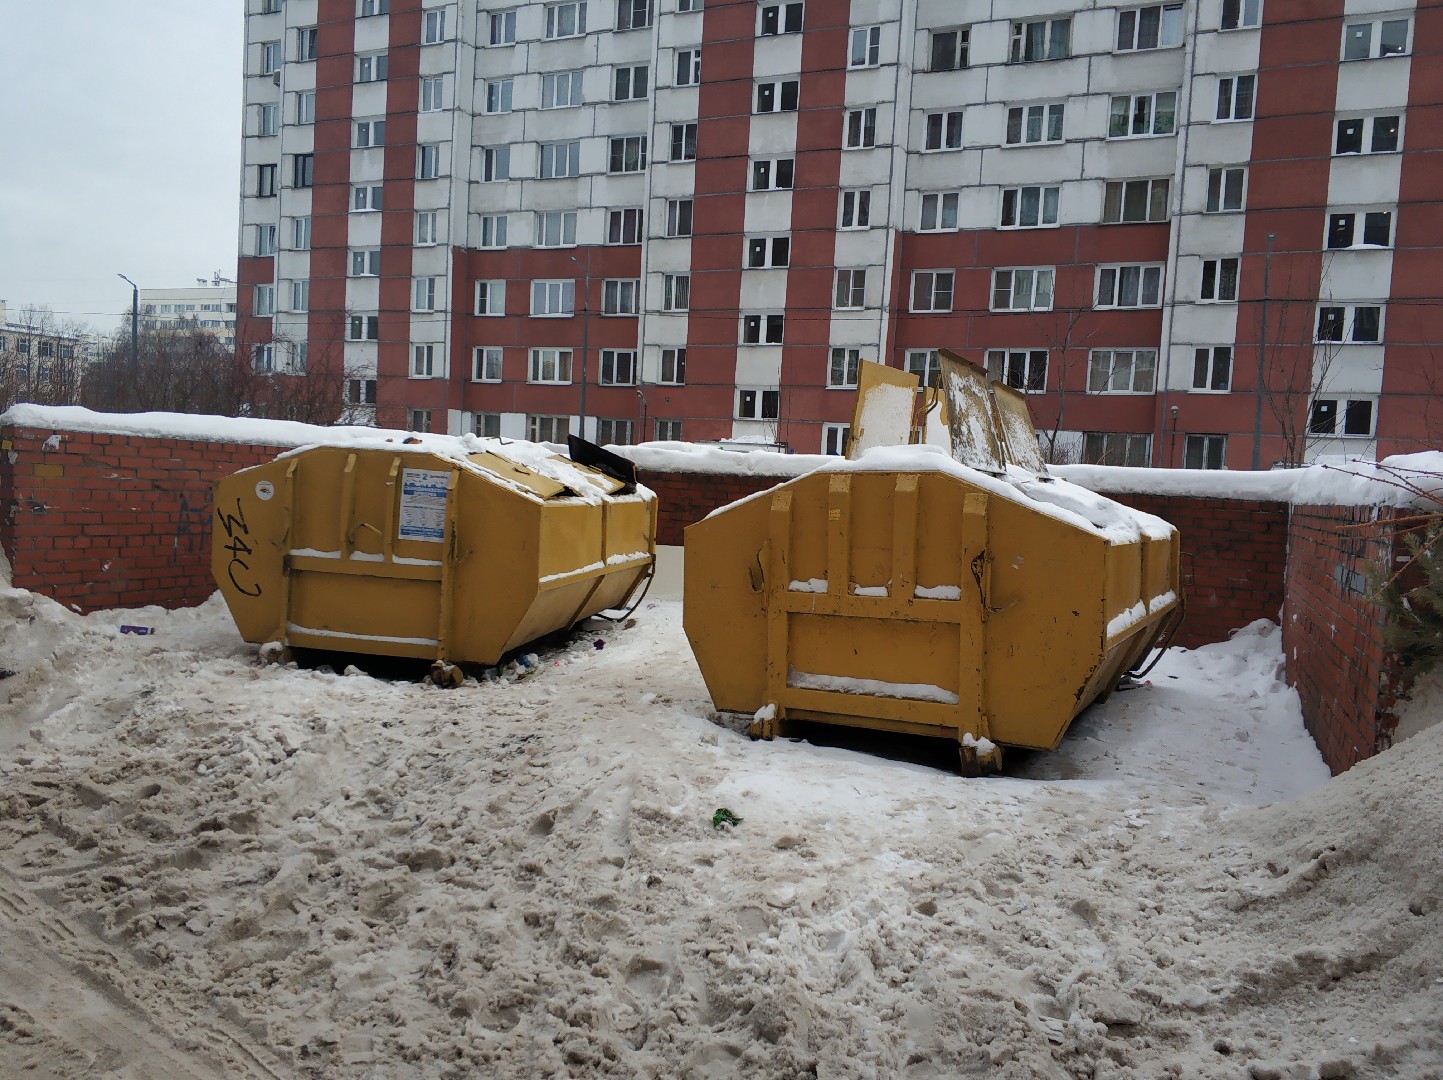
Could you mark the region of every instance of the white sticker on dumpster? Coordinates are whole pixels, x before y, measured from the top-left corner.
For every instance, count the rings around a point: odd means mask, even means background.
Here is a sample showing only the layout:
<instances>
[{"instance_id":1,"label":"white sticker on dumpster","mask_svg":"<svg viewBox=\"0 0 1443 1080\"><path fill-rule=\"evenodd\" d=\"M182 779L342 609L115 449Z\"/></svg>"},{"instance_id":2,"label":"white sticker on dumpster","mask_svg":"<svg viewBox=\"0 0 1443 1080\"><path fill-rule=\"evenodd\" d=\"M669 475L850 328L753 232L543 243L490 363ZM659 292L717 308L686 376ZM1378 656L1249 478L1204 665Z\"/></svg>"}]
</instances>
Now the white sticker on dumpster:
<instances>
[{"instance_id":1,"label":"white sticker on dumpster","mask_svg":"<svg viewBox=\"0 0 1443 1080\"><path fill-rule=\"evenodd\" d=\"M398 534L398 539L440 542L444 540L446 503L451 473L447 471L403 469Z\"/></svg>"}]
</instances>

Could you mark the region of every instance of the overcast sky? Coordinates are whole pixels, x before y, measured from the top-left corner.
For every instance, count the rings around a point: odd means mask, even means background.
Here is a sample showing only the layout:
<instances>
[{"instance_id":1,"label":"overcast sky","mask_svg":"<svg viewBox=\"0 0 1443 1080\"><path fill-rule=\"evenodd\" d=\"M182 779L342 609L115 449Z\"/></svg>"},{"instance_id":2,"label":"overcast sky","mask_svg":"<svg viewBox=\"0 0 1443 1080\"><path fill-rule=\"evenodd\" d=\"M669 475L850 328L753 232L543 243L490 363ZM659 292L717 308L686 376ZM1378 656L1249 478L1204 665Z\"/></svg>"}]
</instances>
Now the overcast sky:
<instances>
[{"instance_id":1,"label":"overcast sky","mask_svg":"<svg viewBox=\"0 0 1443 1080\"><path fill-rule=\"evenodd\" d=\"M123 272L143 288L191 286L216 271L234 278L237 251L244 3L239 0L146 0L142 3L115 3L111 0L0 0L0 163L0 296L13 312L25 304L49 305L59 317L80 319L108 332L130 307L132 290L115 275Z\"/></svg>"}]
</instances>

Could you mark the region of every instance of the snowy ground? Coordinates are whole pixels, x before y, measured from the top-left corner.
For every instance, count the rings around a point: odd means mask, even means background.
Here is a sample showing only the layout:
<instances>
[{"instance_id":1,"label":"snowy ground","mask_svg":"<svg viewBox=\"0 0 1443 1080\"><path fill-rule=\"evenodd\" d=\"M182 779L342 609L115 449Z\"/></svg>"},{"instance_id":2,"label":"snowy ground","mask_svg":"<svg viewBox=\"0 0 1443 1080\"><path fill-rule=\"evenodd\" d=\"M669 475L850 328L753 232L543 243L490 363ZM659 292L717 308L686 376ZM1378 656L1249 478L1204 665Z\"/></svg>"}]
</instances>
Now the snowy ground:
<instances>
[{"instance_id":1,"label":"snowy ground","mask_svg":"<svg viewBox=\"0 0 1443 1080\"><path fill-rule=\"evenodd\" d=\"M0 737L0 1075L154 1077L1117 1077L1443 1077L1443 725L1331 781L1302 728L1295 697L1278 682L1278 633L1259 625L1227 644L1169 655L1144 688L1117 695L1078 721L1060 753L1013 759L1014 776L970 781L925 765L801 742L754 743L714 720L672 601L645 604L632 628L593 627L546 654L529 677L441 691L420 684L257 664L216 598L197 610L110 612L82 618L0 581ZM720 806L743 818L736 828L712 828ZM118 633L121 623L154 626L151 637Z\"/></svg>"}]
</instances>

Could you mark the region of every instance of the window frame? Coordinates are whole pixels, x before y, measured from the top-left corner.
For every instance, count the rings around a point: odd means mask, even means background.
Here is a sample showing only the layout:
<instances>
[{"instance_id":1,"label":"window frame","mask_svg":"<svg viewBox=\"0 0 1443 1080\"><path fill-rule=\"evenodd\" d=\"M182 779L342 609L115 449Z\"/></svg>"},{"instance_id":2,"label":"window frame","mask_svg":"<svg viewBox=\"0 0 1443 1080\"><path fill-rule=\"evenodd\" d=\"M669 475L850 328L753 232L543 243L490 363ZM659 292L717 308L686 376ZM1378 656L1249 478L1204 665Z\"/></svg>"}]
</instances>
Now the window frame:
<instances>
[{"instance_id":1,"label":"window frame","mask_svg":"<svg viewBox=\"0 0 1443 1080\"><path fill-rule=\"evenodd\" d=\"M1170 219L1171 177L1146 177L1105 181L1101 224L1129 224L1165 222ZM1143 217L1129 216L1129 189L1135 190L1137 185L1145 185L1143 192ZM1116 217L1109 216L1109 206L1116 204ZM1154 216L1159 200L1161 204L1161 213Z\"/></svg>"},{"instance_id":2,"label":"window frame","mask_svg":"<svg viewBox=\"0 0 1443 1080\"><path fill-rule=\"evenodd\" d=\"M508 245L509 233L509 215L505 213L498 214L483 214L479 216L478 241L478 249L489 250L505 249Z\"/></svg>"},{"instance_id":3,"label":"window frame","mask_svg":"<svg viewBox=\"0 0 1443 1080\"><path fill-rule=\"evenodd\" d=\"M663 273L662 278L662 288L661 311L667 313L683 313L689 311L690 283L690 273Z\"/></svg>"},{"instance_id":4,"label":"window frame","mask_svg":"<svg viewBox=\"0 0 1443 1080\"><path fill-rule=\"evenodd\" d=\"M1105 264L1097 266L1095 274L1094 297L1094 310L1148 310L1162 307L1165 264L1161 263ZM1136 293L1139 299L1138 303L1126 303L1120 302L1127 284L1126 279L1136 271ZM1149 277L1156 279L1152 283L1155 294L1155 302L1147 302L1142 299L1148 294ZM1110 300L1103 300L1104 283L1111 275Z\"/></svg>"},{"instance_id":5,"label":"window frame","mask_svg":"<svg viewBox=\"0 0 1443 1080\"><path fill-rule=\"evenodd\" d=\"M922 192L919 205L918 232L925 233L935 233L956 232L960 230L960 206L961 192L957 190L949 191ZM931 228L927 225L929 200L933 200L935 223ZM952 224L944 225L949 198L951 202L951 212Z\"/></svg>"},{"instance_id":6,"label":"window frame","mask_svg":"<svg viewBox=\"0 0 1443 1080\"><path fill-rule=\"evenodd\" d=\"M839 194L839 220L838 229L842 231L859 231L871 228L870 213L873 192L871 187L843 188Z\"/></svg>"},{"instance_id":7,"label":"window frame","mask_svg":"<svg viewBox=\"0 0 1443 1080\"><path fill-rule=\"evenodd\" d=\"M1376 251L1392 249L1396 242L1396 207L1367 207L1339 209L1329 207L1325 219L1323 250L1332 252L1341 251ZM1370 234L1376 238L1379 218L1386 219L1382 222L1386 236L1386 242L1380 243L1367 240ZM1336 243L1339 222L1347 221L1347 243Z\"/></svg>"},{"instance_id":8,"label":"window frame","mask_svg":"<svg viewBox=\"0 0 1443 1080\"><path fill-rule=\"evenodd\" d=\"M1061 184L1029 184L1016 187L1005 187L1001 189L1000 228L1010 230L1053 228L1059 226ZM1036 191L1035 220L1026 221L1026 192ZM1048 193L1051 193L1050 206L1050 220L1048 216L1049 204ZM1009 195L1011 204L1009 214Z\"/></svg>"},{"instance_id":9,"label":"window frame","mask_svg":"<svg viewBox=\"0 0 1443 1080\"><path fill-rule=\"evenodd\" d=\"M1244 164L1211 166L1207 170L1206 200L1204 206L1204 213L1209 214L1234 213L1244 212L1246 208L1246 196L1249 167ZM1238 177L1236 205L1229 205L1234 201L1230 196L1232 186L1229 181L1232 176Z\"/></svg>"},{"instance_id":10,"label":"window frame","mask_svg":"<svg viewBox=\"0 0 1443 1080\"><path fill-rule=\"evenodd\" d=\"M1405 115L1401 113L1369 113L1359 116L1335 117L1333 150L1331 156L1338 157L1366 156L1401 152L1403 144L1403 128ZM1343 149L1343 125L1356 122L1359 126L1358 137L1358 150ZM1378 121L1391 121L1391 145L1379 149Z\"/></svg>"},{"instance_id":11,"label":"window frame","mask_svg":"<svg viewBox=\"0 0 1443 1080\"><path fill-rule=\"evenodd\" d=\"M575 359L574 350L569 347L529 347L528 352L527 384L548 385L568 385L572 384Z\"/></svg>"},{"instance_id":12,"label":"window frame","mask_svg":"<svg viewBox=\"0 0 1443 1080\"><path fill-rule=\"evenodd\" d=\"M1184 446L1182 468L1199 470L1218 471L1226 469L1226 451L1228 438L1226 434L1206 433L1187 433L1184 440Z\"/></svg>"},{"instance_id":13,"label":"window frame","mask_svg":"<svg viewBox=\"0 0 1443 1080\"><path fill-rule=\"evenodd\" d=\"M1009 106L1006 116L1003 142L1005 146L1018 147L1062 144L1065 140L1066 101L1048 101ZM1034 111L1037 119L1037 138L1032 138Z\"/></svg>"},{"instance_id":14,"label":"window frame","mask_svg":"<svg viewBox=\"0 0 1443 1080\"><path fill-rule=\"evenodd\" d=\"M608 208L607 215L607 232L603 243L608 246L624 246L641 244L644 237L644 224L645 216L642 208L636 207Z\"/></svg>"},{"instance_id":15,"label":"window frame","mask_svg":"<svg viewBox=\"0 0 1443 1080\"><path fill-rule=\"evenodd\" d=\"M956 25L932 28L928 31L926 72L947 72L967 69L969 65L970 39L970 26ZM951 42L945 40L950 36Z\"/></svg>"},{"instance_id":16,"label":"window frame","mask_svg":"<svg viewBox=\"0 0 1443 1080\"><path fill-rule=\"evenodd\" d=\"M633 175L645 172L648 160L649 140L648 135L617 135L608 137L608 175Z\"/></svg>"},{"instance_id":17,"label":"window frame","mask_svg":"<svg viewBox=\"0 0 1443 1080\"><path fill-rule=\"evenodd\" d=\"M1315 325L1314 344L1325 346L1362 345L1381 346L1385 344L1385 304L1381 302L1342 302L1331 301L1318 304ZM1374 334L1370 337L1358 337L1359 323L1359 313L1364 311L1376 313L1368 320ZM1338 336L1324 336L1325 325L1329 330L1335 325L1338 329ZM1325 324L1325 312L1341 312L1336 321L1329 319Z\"/></svg>"},{"instance_id":18,"label":"window frame","mask_svg":"<svg viewBox=\"0 0 1443 1080\"><path fill-rule=\"evenodd\" d=\"M734 398L734 419L770 422L780 420L780 388L759 386L737 386Z\"/></svg>"},{"instance_id":19,"label":"window frame","mask_svg":"<svg viewBox=\"0 0 1443 1080\"><path fill-rule=\"evenodd\" d=\"M860 311L866 308L866 287L867 271L865 267L836 268L834 282L833 311Z\"/></svg>"},{"instance_id":20,"label":"window frame","mask_svg":"<svg viewBox=\"0 0 1443 1080\"><path fill-rule=\"evenodd\" d=\"M782 269L790 267L790 234L770 234L761 236L746 236L744 240L745 246L744 268L750 270L773 269Z\"/></svg>"},{"instance_id":21,"label":"window frame","mask_svg":"<svg viewBox=\"0 0 1443 1080\"><path fill-rule=\"evenodd\" d=\"M1241 273L1241 256L1217 256L1200 260L1199 303L1212 304L1226 304L1238 302Z\"/></svg>"},{"instance_id":22,"label":"window frame","mask_svg":"<svg viewBox=\"0 0 1443 1080\"><path fill-rule=\"evenodd\" d=\"M1255 117L1257 100L1257 73L1217 75L1217 95L1216 114L1212 122L1219 123L1252 121Z\"/></svg>"},{"instance_id":23,"label":"window frame","mask_svg":"<svg viewBox=\"0 0 1443 1080\"><path fill-rule=\"evenodd\" d=\"M755 158L750 161L751 168L749 174L749 191L754 192L793 190L795 179L795 158ZM758 186L757 181L761 172L766 172L767 186ZM780 183L785 172L786 184Z\"/></svg>"},{"instance_id":24,"label":"window frame","mask_svg":"<svg viewBox=\"0 0 1443 1080\"><path fill-rule=\"evenodd\" d=\"M435 343L412 343L412 359L409 371L408 377L415 379L430 379L436 377L435 360Z\"/></svg>"},{"instance_id":25,"label":"window frame","mask_svg":"<svg viewBox=\"0 0 1443 1080\"><path fill-rule=\"evenodd\" d=\"M741 331L738 339L741 345L759 347L780 346L785 343L785 314L781 312L743 312L741 318Z\"/></svg>"},{"instance_id":26,"label":"window frame","mask_svg":"<svg viewBox=\"0 0 1443 1080\"><path fill-rule=\"evenodd\" d=\"M910 274L908 297L909 302L908 311L912 313L944 314L953 312L956 296L956 270L939 268L915 270ZM926 295L926 306L919 305L919 298L924 291Z\"/></svg>"},{"instance_id":27,"label":"window frame","mask_svg":"<svg viewBox=\"0 0 1443 1080\"><path fill-rule=\"evenodd\" d=\"M1342 47L1340 57L1343 62L1365 61L1412 55L1413 51L1415 25L1414 14L1410 12L1397 18L1398 13L1381 13L1356 16L1350 22L1345 15ZM1384 29L1401 24L1405 25L1404 40L1401 48L1385 50ZM1356 50L1352 48L1356 36L1350 38L1350 33L1359 27L1368 27L1368 35L1363 55L1356 55Z\"/></svg>"},{"instance_id":28,"label":"window frame","mask_svg":"<svg viewBox=\"0 0 1443 1080\"><path fill-rule=\"evenodd\" d=\"M1089 350L1086 393L1095 396L1143 396L1156 394L1159 349L1152 347L1108 347ZM1119 371L1125 374L1126 386L1117 386ZM1139 359L1145 356L1150 357L1150 364L1139 364ZM1125 367L1119 359L1126 356Z\"/></svg>"},{"instance_id":29,"label":"window frame","mask_svg":"<svg viewBox=\"0 0 1443 1080\"><path fill-rule=\"evenodd\" d=\"M612 92L611 100L615 103L647 100L651 91L650 64L645 63L613 65L611 82ZM625 85L625 93L622 92L623 81ZM642 74L638 80L638 72Z\"/></svg>"},{"instance_id":30,"label":"window frame","mask_svg":"<svg viewBox=\"0 0 1443 1080\"><path fill-rule=\"evenodd\" d=\"M1036 63L1071 58L1072 20L1071 15L1012 20L1008 58L1008 64ZM1031 55L1033 43L1034 30L1041 26L1041 55Z\"/></svg>"},{"instance_id":31,"label":"window frame","mask_svg":"<svg viewBox=\"0 0 1443 1080\"><path fill-rule=\"evenodd\" d=\"M504 348L497 346L473 345L471 381L481 383L501 383L504 378Z\"/></svg>"},{"instance_id":32,"label":"window frame","mask_svg":"<svg viewBox=\"0 0 1443 1080\"><path fill-rule=\"evenodd\" d=\"M1024 394L1042 394L1047 392L1047 380L1050 364L1050 350L1045 348L990 348L985 351L984 362L990 378ZM1021 379L1015 382L1013 378L1018 363L1021 363ZM1040 360L1040 376L1035 369Z\"/></svg>"},{"instance_id":33,"label":"window frame","mask_svg":"<svg viewBox=\"0 0 1443 1080\"><path fill-rule=\"evenodd\" d=\"M552 319L571 318L576 315L577 284L574 278L538 278L531 280L530 296L531 300L529 317Z\"/></svg>"},{"instance_id":34,"label":"window frame","mask_svg":"<svg viewBox=\"0 0 1443 1080\"><path fill-rule=\"evenodd\" d=\"M1236 352L1232 345L1198 345L1193 347L1193 366L1189 393L1226 394L1232 392L1232 379L1235 373Z\"/></svg>"},{"instance_id":35,"label":"window frame","mask_svg":"<svg viewBox=\"0 0 1443 1080\"><path fill-rule=\"evenodd\" d=\"M831 346L829 353L829 359L825 388L830 389L856 390L858 383L861 363L864 359L860 346Z\"/></svg>"},{"instance_id":36,"label":"window frame","mask_svg":"<svg viewBox=\"0 0 1443 1080\"><path fill-rule=\"evenodd\" d=\"M686 346L662 347L658 359L658 372L656 381L658 385L685 385Z\"/></svg>"},{"instance_id":37,"label":"window frame","mask_svg":"<svg viewBox=\"0 0 1443 1080\"><path fill-rule=\"evenodd\" d=\"M604 317L637 317L640 312L641 285L638 278L605 278L602 282L602 302L600 314Z\"/></svg>"},{"instance_id":38,"label":"window frame","mask_svg":"<svg viewBox=\"0 0 1443 1080\"><path fill-rule=\"evenodd\" d=\"M602 386L636 386L638 381L638 355L636 349L603 349L599 351L597 383ZM618 377L618 366L624 368L622 377ZM610 374L608 377L608 359L610 363Z\"/></svg>"},{"instance_id":39,"label":"window frame","mask_svg":"<svg viewBox=\"0 0 1443 1080\"><path fill-rule=\"evenodd\" d=\"M1045 265L998 267L993 269L989 299L989 310L998 313L1024 313L1054 310L1056 284L1056 267ZM1018 299L1025 293L1027 298L1024 303L1019 304ZM1019 281L1025 281L1025 288L1019 288ZM1028 275L1024 279L1018 275Z\"/></svg>"},{"instance_id":40,"label":"window frame","mask_svg":"<svg viewBox=\"0 0 1443 1080\"><path fill-rule=\"evenodd\" d=\"M578 210L538 210L533 212L533 246L539 249L557 249L574 248L577 244Z\"/></svg>"},{"instance_id":41,"label":"window frame","mask_svg":"<svg viewBox=\"0 0 1443 1080\"><path fill-rule=\"evenodd\" d=\"M880 48L881 26L874 24L850 28L847 70L856 70L880 67Z\"/></svg>"},{"instance_id":42,"label":"window frame","mask_svg":"<svg viewBox=\"0 0 1443 1080\"><path fill-rule=\"evenodd\" d=\"M580 176L580 159L581 139L567 139L563 140L540 142L538 146L538 160L537 179L561 179L576 178Z\"/></svg>"},{"instance_id":43,"label":"window frame","mask_svg":"<svg viewBox=\"0 0 1443 1080\"><path fill-rule=\"evenodd\" d=\"M507 283L505 279L476 279L473 284L473 314L477 317L501 317L506 315L506 290Z\"/></svg>"},{"instance_id":44,"label":"window frame","mask_svg":"<svg viewBox=\"0 0 1443 1080\"><path fill-rule=\"evenodd\" d=\"M587 0L559 0L544 5L544 40L562 40L585 36L587 32ZM570 12L570 19L565 17ZM569 22L570 30L566 29Z\"/></svg>"},{"instance_id":45,"label":"window frame","mask_svg":"<svg viewBox=\"0 0 1443 1080\"><path fill-rule=\"evenodd\" d=\"M757 37L783 36L787 34L800 33L804 30L804 4L798 0L785 0L787 1L759 5Z\"/></svg>"}]
</instances>

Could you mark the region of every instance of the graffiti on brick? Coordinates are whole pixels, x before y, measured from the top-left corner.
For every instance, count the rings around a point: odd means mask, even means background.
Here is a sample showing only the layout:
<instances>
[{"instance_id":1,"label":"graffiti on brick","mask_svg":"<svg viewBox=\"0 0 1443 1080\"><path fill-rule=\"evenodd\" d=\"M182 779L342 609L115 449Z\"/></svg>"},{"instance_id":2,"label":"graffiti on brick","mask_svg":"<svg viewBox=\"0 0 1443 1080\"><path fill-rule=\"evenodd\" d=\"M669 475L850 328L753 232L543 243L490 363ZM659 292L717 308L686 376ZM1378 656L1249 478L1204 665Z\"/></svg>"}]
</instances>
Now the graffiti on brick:
<instances>
[{"instance_id":1,"label":"graffiti on brick","mask_svg":"<svg viewBox=\"0 0 1443 1080\"><path fill-rule=\"evenodd\" d=\"M227 541L222 548L232 553L227 568L229 579L238 592L249 597L259 597L262 591L259 582L255 581L249 564L244 557L253 555L253 550L247 541L249 531L239 497L237 497L234 514L227 513L217 506L216 511L221 527L225 530Z\"/></svg>"},{"instance_id":2,"label":"graffiti on brick","mask_svg":"<svg viewBox=\"0 0 1443 1080\"><path fill-rule=\"evenodd\" d=\"M187 554L194 554L203 549L206 541L205 528L205 521L209 514L211 498L210 493L206 492L202 502L193 506L185 494L180 497L179 515L173 540L174 549L178 552L183 548Z\"/></svg>"}]
</instances>

